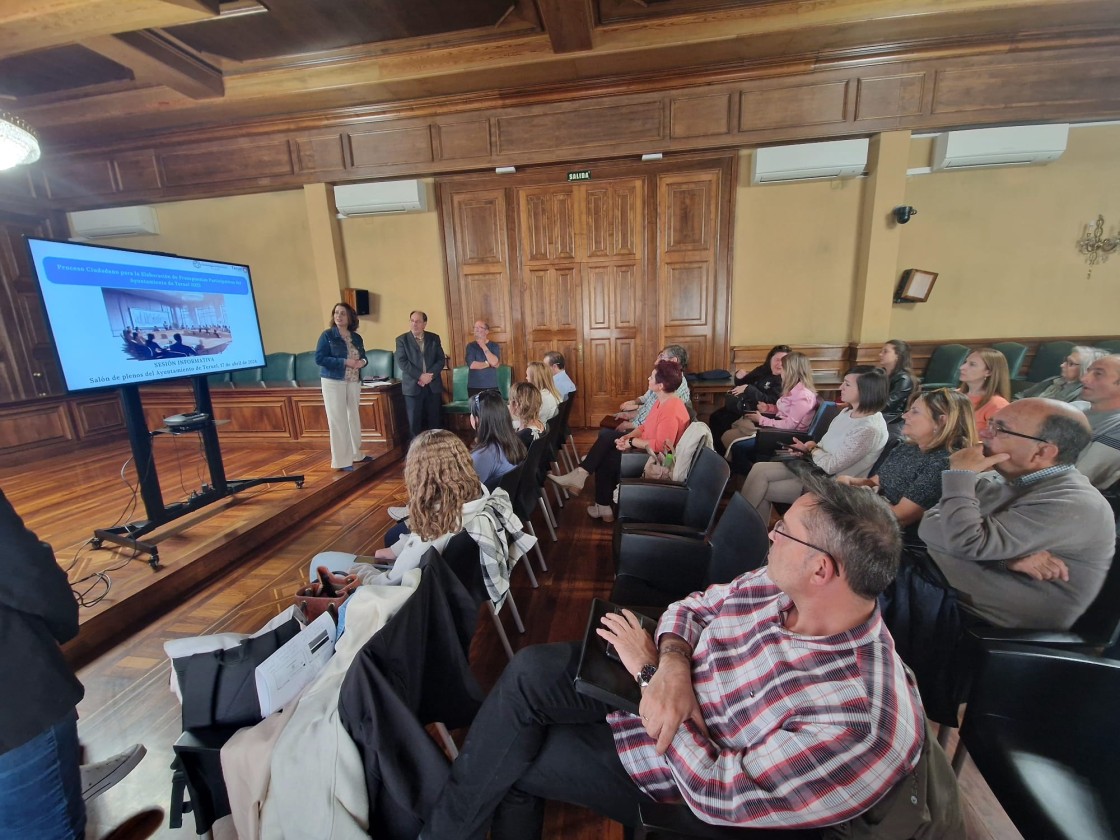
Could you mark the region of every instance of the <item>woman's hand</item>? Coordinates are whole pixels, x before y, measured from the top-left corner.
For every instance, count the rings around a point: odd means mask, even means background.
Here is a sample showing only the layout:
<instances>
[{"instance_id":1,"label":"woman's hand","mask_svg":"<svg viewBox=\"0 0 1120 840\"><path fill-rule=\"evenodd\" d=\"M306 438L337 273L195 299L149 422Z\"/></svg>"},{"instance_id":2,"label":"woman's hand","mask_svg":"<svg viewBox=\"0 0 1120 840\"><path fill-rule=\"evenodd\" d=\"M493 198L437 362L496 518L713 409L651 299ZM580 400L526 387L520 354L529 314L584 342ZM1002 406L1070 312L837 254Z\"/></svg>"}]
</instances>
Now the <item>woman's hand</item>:
<instances>
[{"instance_id":1,"label":"woman's hand","mask_svg":"<svg viewBox=\"0 0 1120 840\"><path fill-rule=\"evenodd\" d=\"M348 368L355 369L359 369L362 365L362 360L358 359L353 359L347 358L344 362L344 366Z\"/></svg>"},{"instance_id":2,"label":"woman's hand","mask_svg":"<svg viewBox=\"0 0 1120 840\"><path fill-rule=\"evenodd\" d=\"M792 450L804 454L810 453L817 447L817 443L811 440L806 442L794 438L792 443L788 446Z\"/></svg>"},{"instance_id":3,"label":"woman's hand","mask_svg":"<svg viewBox=\"0 0 1120 840\"><path fill-rule=\"evenodd\" d=\"M602 621L603 626L597 629L598 635L613 646L626 670L631 674L637 674L644 665L658 663L658 652L650 634L643 629L637 616L629 610L623 609L620 613L609 613L603 616Z\"/></svg>"},{"instance_id":4,"label":"woman's hand","mask_svg":"<svg viewBox=\"0 0 1120 840\"><path fill-rule=\"evenodd\" d=\"M746 391L747 385L745 384L738 386L734 387L729 391L733 395L740 395Z\"/></svg>"},{"instance_id":5,"label":"woman's hand","mask_svg":"<svg viewBox=\"0 0 1120 840\"><path fill-rule=\"evenodd\" d=\"M734 377L737 379L743 379L748 375L748 371L744 369L736 369L734 372ZM744 385L740 387L745 387Z\"/></svg>"},{"instance_id":6,"label":"woman's hand","mask_svg":"<svg viewBox=\"0 0 1120 840\"><path fill-rule=\"evenodd\" d=\"M376 550L372 556L376 559L382 561L395 562L396 556L391 548L382 548Z\"/></svg>"},{"instance_id":7,"label":"woman's hand","mask_svg":"<svg viewBox=\"0 0 1120 840\"><path fill-rule=\"evenodd\" d=\"M768 413L777 413L777 408L776 404L758 403L758 411Z\"/></svg>"},{"instance_id":8,"label":"woman's hand","mask_svg":"<svg viewBox=\"0 0 1120 840\"><path fill-rule=\"evenodd\" d=\"M762 416L758 411L751 411L753 412L748 412L743 415L744 417L759 426Z\"/></svg>"}]
</instances>

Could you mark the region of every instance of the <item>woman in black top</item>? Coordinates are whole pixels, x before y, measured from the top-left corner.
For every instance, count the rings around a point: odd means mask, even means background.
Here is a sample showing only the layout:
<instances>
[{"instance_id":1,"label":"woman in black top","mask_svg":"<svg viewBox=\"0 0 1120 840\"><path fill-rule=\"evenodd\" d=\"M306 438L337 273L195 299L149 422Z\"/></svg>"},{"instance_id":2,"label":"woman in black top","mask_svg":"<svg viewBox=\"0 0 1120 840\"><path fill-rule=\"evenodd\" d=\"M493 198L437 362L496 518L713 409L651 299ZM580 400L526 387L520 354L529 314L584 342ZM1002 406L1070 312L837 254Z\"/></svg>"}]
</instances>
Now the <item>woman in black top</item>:
<instances>
[{"instance_id":1,"label":"woman in black top","mask_svg":"<svg viewBox=\"0 0 1120 840\"><path fill-rule=\"evenodd\" d=\"M791 351L789 346L783 344L772 347L762 364L748 372L743 369L736 369L734 377L735 386L729 391L724 407L714 411L708 420L708 424L712 431L714 446L721 455L725 452L721 438L744 413L751 411L774 412L776 402L782 391L783 358Z\"/></svg>"},{"instance_id":2,"label":"woman in black top","mask_svg":"<svg viewBox=\"0 0 1120 840\"><path fill-rule=\"evenodd\" d=\"M906 411L917 382L912 369L911 352L908 343L901 340L893 339L884 343L879 355L879 366L887 373L889 381L889 393L887 405L882 411L885 421L889 424L899 424L903 414Z\"/></svg>"}]
</instances>

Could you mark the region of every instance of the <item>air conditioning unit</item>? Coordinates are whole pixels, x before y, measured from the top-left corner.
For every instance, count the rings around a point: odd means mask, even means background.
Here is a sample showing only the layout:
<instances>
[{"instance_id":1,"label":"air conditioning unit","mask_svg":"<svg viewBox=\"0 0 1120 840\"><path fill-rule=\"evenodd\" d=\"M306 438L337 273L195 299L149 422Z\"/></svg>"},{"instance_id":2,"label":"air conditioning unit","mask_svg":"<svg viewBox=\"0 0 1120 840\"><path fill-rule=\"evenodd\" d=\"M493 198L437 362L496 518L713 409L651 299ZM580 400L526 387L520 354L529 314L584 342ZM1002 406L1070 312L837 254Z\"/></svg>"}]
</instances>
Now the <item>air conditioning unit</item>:
<instances>
[{"instance_id":1,"label":"air conditioning unit","mask_svg":"<svg viewBox=\"0 0 1120 840\"><path fill-rule=\"evenodd\" d=\"M418 180L403 180L401 181L365 183L337 185L334 189L335 202L339 218L368 215L425 211L427 195L424 183Z\"/></svg>"},{"instance_id":2,"label":"air conditioning unit","mask_svg":"<svg viewBox=\"0 0 1120 840\"><path fill-rule=\"evenodd\" d=\"M932 169L938 171L995 166L1041 164L1056 160L1066 149L1069 124L1048 125L1033 125L954 131L941 134L935 139Z\"/></svg>"},{"instance_id":3,"label":"air conditioning unit","mask_svg":"<svg viewBox=\"0 0 1120 840\"><path fill-rule=\"evenodd\" d=\"M155 209L150 206L132 206L68 212L68 221L73 240L81 241L102 238L117 237L159 233L159 227Z\"/></svg>"},{"instance_id":4,"label":"air conditioning unit","mask_svg":"<svg viewBox=\"0 0 1120 840\"><path fill-rule=\"evenodd\" d=\"M844 140L760 148L755 151L752 157L751 184L758 184L836 178L854 177L863 173L866 167L869 144L867 139Z\"/></svg>"}]
</instances>

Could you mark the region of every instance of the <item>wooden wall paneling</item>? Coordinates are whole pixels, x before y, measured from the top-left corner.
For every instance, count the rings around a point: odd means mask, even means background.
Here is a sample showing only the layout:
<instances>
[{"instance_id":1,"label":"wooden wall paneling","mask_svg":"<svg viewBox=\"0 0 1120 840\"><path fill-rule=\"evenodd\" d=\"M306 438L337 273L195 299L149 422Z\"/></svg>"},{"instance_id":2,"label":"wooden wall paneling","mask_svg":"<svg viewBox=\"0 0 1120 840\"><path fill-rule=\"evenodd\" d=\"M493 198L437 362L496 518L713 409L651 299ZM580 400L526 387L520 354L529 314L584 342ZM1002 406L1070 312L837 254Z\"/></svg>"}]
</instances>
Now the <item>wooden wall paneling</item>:
<instances>
[{"instance_id":1,"label":"wooden wall paneling","mask_svg":"<svg viewBox=\"0 0 1120 840\"><path fill-rule=\"evenodd\" d=\"M421 164L434 162L430 127L426 123L421 125L379 128L365 131L351 130L347 135L352 164L355 168L372 167L399 164Z\"/></svg>"},{"instance_id":2,"label":"wooden wall paneling","mask_svg":"<svg viewBox=\"0 0 1120 840\"><path fill-rule=\"evenodd\" d=\"M118 392L113 391L71 399L66 401L70 414L72 424L80 440L119 435L124 429L124 416Z\"/></svg>"},{"instance_id":3,"label":"wooden wall paneling","mask_svg":"<svg viewBox=\"0 0 1120 840\"><path fill-rule=\"evenodd\" d=\"M212 184L222 182L242 182L294 174L293 156L289 141L281 136L267 139L259 138L247 141L207 145L200 148L186 148L164 153L159 156L163 183L172 188L201 184Z\"/></svg>"},{"instance_id":4,"label":"wooden wall paneling","mask_svg":"<svg viewBox=\"0 0 1120 840\"><path fill-rule=\"evenodd\" d=\"M553 108L551 113L532 113L497 116L499 146L495 151L503 155L559 148L584 153L589 147L638 142L656 142L666 137L663 101L658 97L636 102L609 104L598 101L595 105L571 103L563 109Z\"/></svg>"},{"instance_id":5,"label":"wooden wall paneling","mask_svg":"<svg viewBox=\"0 0 1120 840\"><path fill-rule=\"evenodd\" d=\"M19 450L33 450L43 447L74 441L76 436L65 401L50 400L41 402L29 403L21 407L4 410L0 415L0 452L6 455Z\"/></svg>"},{"instance_id":6,"label":"wooden wall paneling","mask_svg":"<svg viewBox=\"0 0 1120 840\"><path fill-rule=\"evenodd\" d=\"M112 157L113 174L121 192L150 192L160 190L163 186L155 153L150 148L131 152L123 152Z\"/></svg>"},{"instance_id":7,"label":"wooden wall paneling","mask_svg":"<svg viewBox=\"0 0 1120 840\"><path fill-rule=\"evenodd\" d=\"M889 76L861 78L857 80L855 113L854 118L857 122L907 116L916 116L924 113L925 93L927 74L922 72L917 72Z\"/></svg>"},{"instance_id":8,"label":"wooden wall paneling","mask_svg":"<svg viewBox=\"0 0 1120 840\"><path fill-rule=\"evenodd\" d=\"M732 96L730 90L717 93L700 95L689 93L670 99L670 136L675 139L682 138L721 136L729 136L733 123L733 103L737 101Z\"/></svg>"},{"instance_id":9,"label":"wooden wall paneling","mask_svg":"<svg viewBox=\"0 0 1120 840\"><path fill-rule=\"evenodd\" d=\"M45 181L46 197L53 200L62 200L92 196L110 197L119 190L111 157L86 155L71 157L58 156L52 159L49 166L42 166Z\"/></svg>"},{"instance_id":10,"label":"wooden wall paneling","mask_svg":"<svg viewBox=\"0 0 1120 840\"><path fill-rule=\"evenodd\" d=\"M297 171L303 173L338 172L346 167L346 145L343 137L338 131L321 136L297 137L294 141L294 145Z\"/></svg>"},{"instance_id":11,"label":"wooden wall paneling","mask_svg":"<svg viewBox=\"0 0 1120 840\"><path fill-rule=\"evenodd\" d=\"M763 87L741 91L739 99L739 131L743 132L845 123L848 115L848 96L849 82L844 80L792 85L789 81L773 82Z\"/></svg>"},{"instance_id":12,"label":"wooden wall paneling","mask_svg":"<svg viewBox=\"0 0 1120 840\"><path fill-rule=\"evenodd\" d=\"M464 159L487 159L492 155L490 121L485 118L463 121L436 121L433 127L433 149L437 160L452 161Z\"/></svg>"}]
</instances>

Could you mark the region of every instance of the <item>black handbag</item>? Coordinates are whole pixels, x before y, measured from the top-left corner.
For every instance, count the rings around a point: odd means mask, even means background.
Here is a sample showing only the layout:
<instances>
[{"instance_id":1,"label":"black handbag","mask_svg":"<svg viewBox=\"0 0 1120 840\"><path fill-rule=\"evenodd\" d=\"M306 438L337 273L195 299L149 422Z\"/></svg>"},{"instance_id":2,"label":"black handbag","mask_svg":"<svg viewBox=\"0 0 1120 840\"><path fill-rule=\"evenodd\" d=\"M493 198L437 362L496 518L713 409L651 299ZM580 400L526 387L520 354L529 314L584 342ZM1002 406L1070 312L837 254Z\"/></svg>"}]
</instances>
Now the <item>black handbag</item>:
<instances>
[{"instance_id":1,"label":"black handbag","mask_svg":"<svg viewBox=\"0 0 1120 840\"><path fill-rule=\"evenodd\" d=\"M182 697L182 727L186 730L216 726L241 726L252 725L262 720L255 679L255 668L302 630L302 625L294 618L265 634L244 640L233 648L199 653L173 659L172 663L177 676Z\"/></svg>"}]
</instances>

